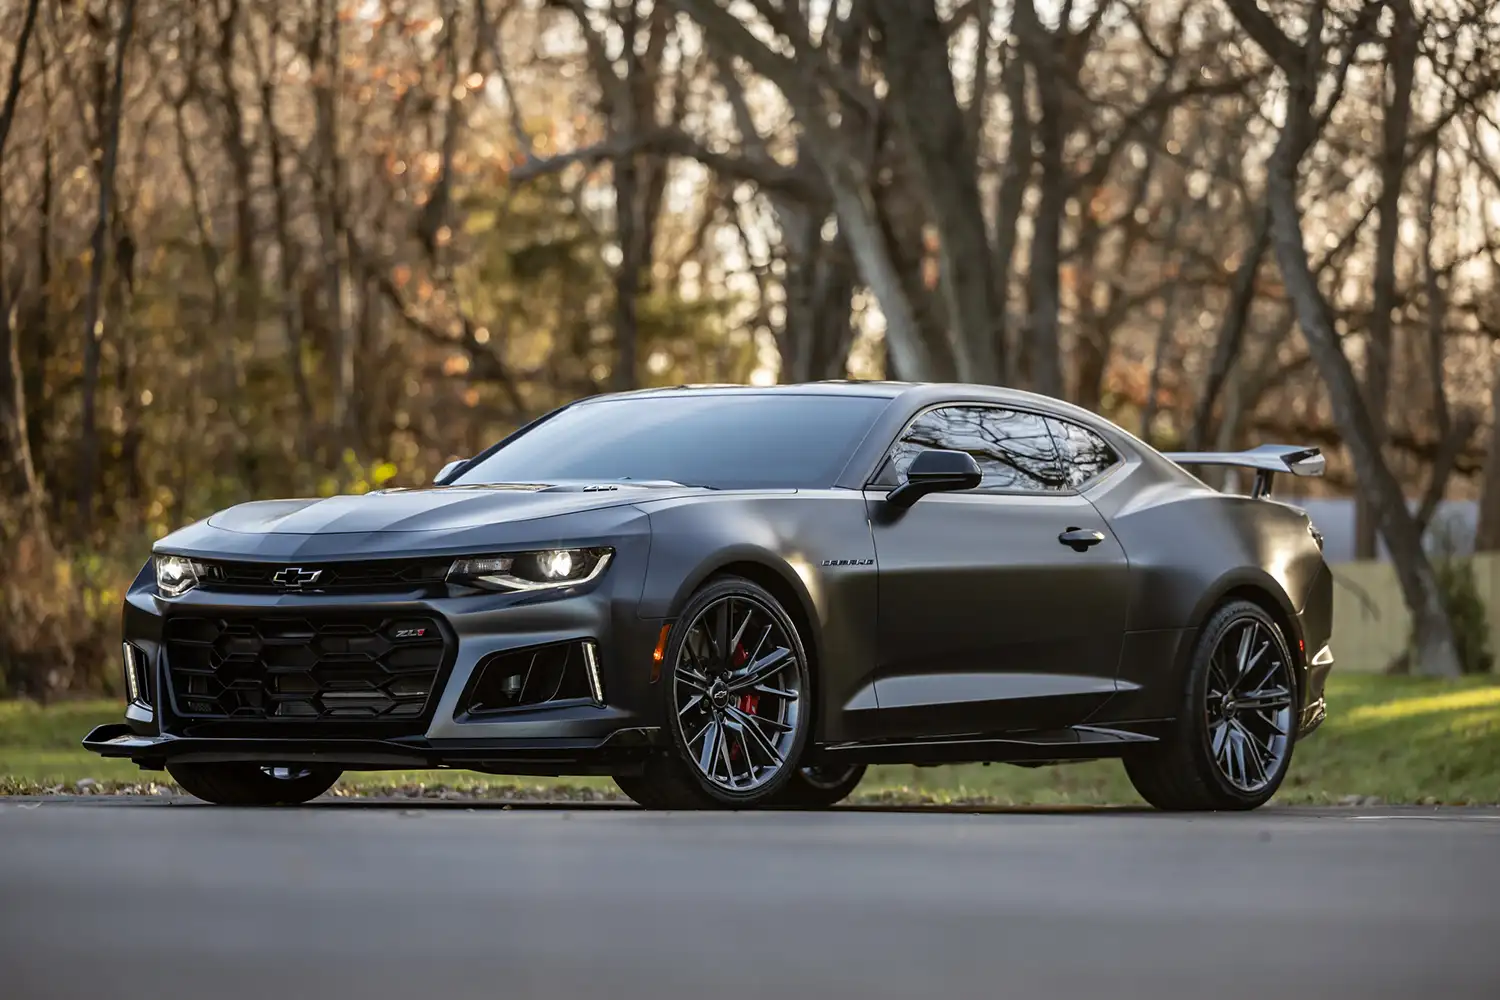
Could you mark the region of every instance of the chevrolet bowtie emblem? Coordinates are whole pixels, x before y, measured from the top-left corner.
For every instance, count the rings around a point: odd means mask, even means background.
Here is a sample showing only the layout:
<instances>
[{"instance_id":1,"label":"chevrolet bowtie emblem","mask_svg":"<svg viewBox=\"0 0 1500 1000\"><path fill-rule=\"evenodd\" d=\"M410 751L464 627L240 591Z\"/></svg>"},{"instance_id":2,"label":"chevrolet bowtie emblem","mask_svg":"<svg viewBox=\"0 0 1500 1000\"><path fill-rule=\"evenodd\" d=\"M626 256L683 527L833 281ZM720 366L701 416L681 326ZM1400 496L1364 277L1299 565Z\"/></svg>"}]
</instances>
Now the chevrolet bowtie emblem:
<instances>
[{"instance_id":1,"label":"chevrolet bowtie emblem","mask_svg":"<svg viewBox=\"0 0 1500 1000\"><path fill-rule=\"evenodd\" d=\"M297 590L316 582L321 575L321 570L308 570L298 567L289 567L277 571L272 577L273 582L289 590Z\"/></svg>"}]
</instances>

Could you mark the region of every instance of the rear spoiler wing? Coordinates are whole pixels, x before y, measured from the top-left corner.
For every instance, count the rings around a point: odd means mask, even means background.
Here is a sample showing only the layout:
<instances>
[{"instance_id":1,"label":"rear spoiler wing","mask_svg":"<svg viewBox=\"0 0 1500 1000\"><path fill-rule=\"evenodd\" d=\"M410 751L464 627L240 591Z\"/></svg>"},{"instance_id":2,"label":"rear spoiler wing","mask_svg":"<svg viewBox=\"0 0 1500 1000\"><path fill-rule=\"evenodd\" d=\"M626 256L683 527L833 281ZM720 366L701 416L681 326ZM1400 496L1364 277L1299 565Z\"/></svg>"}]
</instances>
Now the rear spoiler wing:
<instances>
[{"instance_id":1,"label":"rear spoiler wing","mask_svg":"<svg viewBox=\"0 0 1500 1000\"><path fill-rule=\"evenodd\" d=\"M1180 465L1212 465L1254 469L1256 473L1251 496L1258 498L1269 496L1274 475L1283 472L1302 477L1321 476L1325 471L1326 459L1318 447L1279 445L1264 445L1254 449L1238 452L1189 452L1167 453L1165 457Z\"/></svg>"}]
</instances>

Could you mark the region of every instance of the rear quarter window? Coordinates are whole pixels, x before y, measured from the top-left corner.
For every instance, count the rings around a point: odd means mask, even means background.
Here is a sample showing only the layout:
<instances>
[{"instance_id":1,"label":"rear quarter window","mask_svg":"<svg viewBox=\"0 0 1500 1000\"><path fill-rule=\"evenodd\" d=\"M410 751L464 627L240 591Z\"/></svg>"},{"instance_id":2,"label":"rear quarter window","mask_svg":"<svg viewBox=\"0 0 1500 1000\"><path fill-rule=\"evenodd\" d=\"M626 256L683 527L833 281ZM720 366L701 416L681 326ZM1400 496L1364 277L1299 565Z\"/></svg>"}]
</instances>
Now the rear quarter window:
<instances>
[{"instance_id":1,"label":"rear quarter window","mask_svg":"<svg viewBox=\"0 0 1500 1000\"><path fill-rule=\"evenodd\" d=\"M1098 479L1121 461L1121 456L1102 436L1080 425L1056 417L1047 417L1048 425L1057 444L1067 482L1071 488L1078 489Z\"/></svg>"}]
</instances>

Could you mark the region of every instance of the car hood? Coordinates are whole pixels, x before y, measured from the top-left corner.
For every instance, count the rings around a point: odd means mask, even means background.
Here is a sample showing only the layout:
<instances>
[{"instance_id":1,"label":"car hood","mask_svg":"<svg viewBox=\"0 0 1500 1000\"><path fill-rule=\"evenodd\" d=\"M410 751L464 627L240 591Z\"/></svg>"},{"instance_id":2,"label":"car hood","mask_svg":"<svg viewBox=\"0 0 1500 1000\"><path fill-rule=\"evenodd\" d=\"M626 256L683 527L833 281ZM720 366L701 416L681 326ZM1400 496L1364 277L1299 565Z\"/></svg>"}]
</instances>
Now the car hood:
<instances>
[{"instance_id":1,"label":"car hood","mask_svg":"<svg viewBox=\"0 0 1500 1000\"><path fill-rule=\"evenodd\" d=\"M342 533L449 531L631 504L643 500L704 493L706 489L671 483L553 483L545 484L493 484L383 490L360 495L344 495L321 499L296 499L248 502L216 513L207 520L210 527L239 533L304 535Z\"/></svg>"}]
</instances>

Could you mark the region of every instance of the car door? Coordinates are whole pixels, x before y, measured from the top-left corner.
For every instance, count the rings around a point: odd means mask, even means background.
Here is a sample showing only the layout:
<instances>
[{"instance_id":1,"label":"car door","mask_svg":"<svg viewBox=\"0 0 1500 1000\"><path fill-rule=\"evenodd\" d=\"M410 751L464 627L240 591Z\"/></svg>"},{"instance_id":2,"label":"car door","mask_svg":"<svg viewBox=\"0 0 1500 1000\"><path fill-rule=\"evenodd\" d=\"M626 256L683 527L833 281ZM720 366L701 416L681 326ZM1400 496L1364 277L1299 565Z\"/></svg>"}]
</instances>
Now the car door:
<instances>
[{"instance_id":1,"label":"car door","mask_svg":"<svg viewBox=\"0 0 1500 1000\"><path fill-rule=\"evenodd\" d=\"M1043 415L998 406L965 404L934 407L917 416L902 434L866 492L878 566L878 660L876 685L881 731L888 737L958 735L1056 727L1082 722L1113 694L1129 591L1126 555L1102 518L1081 493L1078 476L1063 459ZM926 447L964 451L974 456L985 476L979 489L927 495L904 511L883 502L914 456Z\"/></svg>"}]
</instances>

